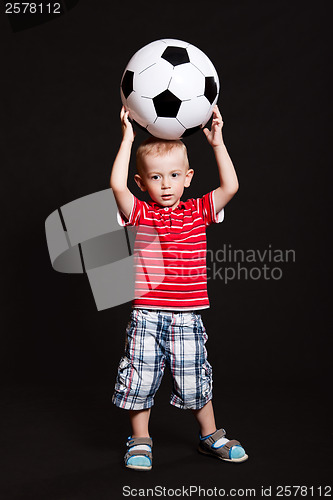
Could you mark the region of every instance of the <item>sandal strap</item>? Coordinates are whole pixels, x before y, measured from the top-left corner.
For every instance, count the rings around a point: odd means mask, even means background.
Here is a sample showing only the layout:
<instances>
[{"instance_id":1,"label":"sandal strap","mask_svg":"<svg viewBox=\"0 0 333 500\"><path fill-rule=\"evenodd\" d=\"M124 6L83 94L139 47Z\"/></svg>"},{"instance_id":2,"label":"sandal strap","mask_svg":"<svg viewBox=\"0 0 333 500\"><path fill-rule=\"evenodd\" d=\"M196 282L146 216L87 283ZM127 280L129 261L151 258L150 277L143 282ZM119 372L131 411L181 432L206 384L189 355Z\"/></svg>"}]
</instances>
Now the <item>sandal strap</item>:
<instances>
[{"instance_id":1,"label":"sandal strap","mask_svg":"<svg viewBox=\"0 0 333 500\"><path fill-rule=\"evenodd\" d=\"M153 444L152 442L152 438L150 437L144 437L140 438L131 438L126 442L127 447L131 448L132 446L141 445L147 445L151 447L151 449Z\"/></svg>"},{"instance_id":2,"label":"sandal strap","mask_svg":"<svg viewBox=\"0 0 333 500\"><path fill-rule=\"evenodd\" d=\"M240 446L240 442L236 440L230 440L220 449L223 450L221 449L226 449L230 450L233 446L238 446L236 445Z\"/></svg>"},{"instance_id":3,"label":"sandal strap","mask_svg":"<svg viewBox=\"0 0 333 500\"><path fill-rule=\"evenodd\" d=\"M207 439L203 440L203 443L207 444L209 447L221 438L222 438L226 435L226 431L224 429L220 429L216 431L211 435Z\"/></svg>"},{"instance_id":4,"label":"sandal strap","mask_svg":"<svg viewBox=\"0 0 333 500\"><path fill-rule=\"evenodd\" d=\"M138 450L130 450L126 453L125 457L125 461L126 460L132 456L137 456L139 455L146 456L152 460L152 454L150 451L137 449Z\"/></svg>"},{"instance_id":5,"label":"sandal strap","mask_svg":"<svg viewBox=\"0 0 333 500\"><path fill-rule=\"evenodd\" d=\"M218 448L211 447L213 444L226 435L226 431L223 429L219 429L205 440L201 442L204 448L208 449L209 451L213 451L214 454L219 455L223 458L229 459L229 455L230 449L234 446L240 445L240 442L236 440L230 440L222 446Z\"/></svg>"},{"instance_id":6,"label":"sandal strap","mask_svg":"<svg viewBox=\"0 0 333 500\"><path fill-rule=\"evenodd\" d=\"M240 443L236 440L229 440L225 445L220 448L214 449L214 452L224 458L229 459L229 453L231 448L236 445L240 445Z\"/></svg>"}]
</instances>

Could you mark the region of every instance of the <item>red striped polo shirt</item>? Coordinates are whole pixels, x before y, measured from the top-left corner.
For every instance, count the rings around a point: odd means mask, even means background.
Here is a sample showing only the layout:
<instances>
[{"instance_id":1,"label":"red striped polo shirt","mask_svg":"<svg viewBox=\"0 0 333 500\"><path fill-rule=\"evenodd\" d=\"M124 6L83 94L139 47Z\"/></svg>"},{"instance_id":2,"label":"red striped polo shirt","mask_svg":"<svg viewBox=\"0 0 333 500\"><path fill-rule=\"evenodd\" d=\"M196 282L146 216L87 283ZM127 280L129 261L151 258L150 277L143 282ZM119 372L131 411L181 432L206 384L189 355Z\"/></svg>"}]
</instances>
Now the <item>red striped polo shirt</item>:
<instances>
[{"instance_id":1,"label":"red striped polo shirt","mask_svg":"<svg viewBox=\"0 0 333 500\"><path fill-rule=\"evenodd\" d=\"M139 308L170 310L195 310L209 308L207 288L206 249L207 251L206 227L213 223L223 222L224 210L216 214L213 190L200 198L181 201L173 211L170 207L163 207L153 201L141 201L133 195L133 206L128 220L119 210L117 215L118 223L123 226L133 226L136 231L134 250L135 287L132 306Z\"/></svg>"}]
</instances>

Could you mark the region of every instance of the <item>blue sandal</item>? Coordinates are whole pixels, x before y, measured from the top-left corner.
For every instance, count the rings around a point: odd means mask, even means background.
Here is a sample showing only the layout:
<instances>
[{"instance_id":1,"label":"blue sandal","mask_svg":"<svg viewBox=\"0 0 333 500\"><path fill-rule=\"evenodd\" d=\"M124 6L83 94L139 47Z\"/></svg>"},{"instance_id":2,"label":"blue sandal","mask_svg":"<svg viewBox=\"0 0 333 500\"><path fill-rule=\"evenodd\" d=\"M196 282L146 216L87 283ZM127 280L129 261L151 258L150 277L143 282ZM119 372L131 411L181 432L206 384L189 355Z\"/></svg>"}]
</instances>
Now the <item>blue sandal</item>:
<instances>
[{"instance_id":1,"label":"blue sandal","mask_svg":"<svg viewBox=\"0 0 333 500\"><path fill-rule=\"evenodd\" d=\"M126 445L128 449L124 457L125 465L128 469L129 468L142 471L145 470L152 470L152 440L150 437L138 438L133 438L129 437Z\"/></svg>"},{"instance_id":2,"label":"blue sandal","mask_svg":"<svg viewBox=\"0 0 333 500\"><path fill-rule=\"evenodd\" d=\"M198 452L208 455L213 456L219 459L231 462L242 462L248 459L248 455L246 454L244 449L241 445L239 441L233 440L228 440L225 438L226 432L224 429L219 429L212 434L204 438L200 438L200 442L198 448Z\"/></svg>"}]
</instances>

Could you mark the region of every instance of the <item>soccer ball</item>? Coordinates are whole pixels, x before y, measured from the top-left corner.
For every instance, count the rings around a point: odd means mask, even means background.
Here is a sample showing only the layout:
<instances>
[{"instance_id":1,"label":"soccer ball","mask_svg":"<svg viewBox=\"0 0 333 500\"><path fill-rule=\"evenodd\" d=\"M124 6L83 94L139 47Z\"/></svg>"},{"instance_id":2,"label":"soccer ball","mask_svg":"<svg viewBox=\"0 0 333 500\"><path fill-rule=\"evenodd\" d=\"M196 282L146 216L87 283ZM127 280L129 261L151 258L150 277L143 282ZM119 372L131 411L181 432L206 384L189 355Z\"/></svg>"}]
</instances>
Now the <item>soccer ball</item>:
<instances>
[{"instance_id":1,"label":"soccer ball","mask_svg":"<svg viewBox=\"0 0 333 500\"><path fill-rule=\"evenodd\" d=\"M204 127L211 117L213 108L217 102L219 91L219 81L217 73L211 61L201 50L187 42L171 39L163 39L150 43L136 52L127 65L121 80L121 99L132 120L145 129L153 136L168 140L181 138L191 134Z\"/></svg>"}]
</instances>

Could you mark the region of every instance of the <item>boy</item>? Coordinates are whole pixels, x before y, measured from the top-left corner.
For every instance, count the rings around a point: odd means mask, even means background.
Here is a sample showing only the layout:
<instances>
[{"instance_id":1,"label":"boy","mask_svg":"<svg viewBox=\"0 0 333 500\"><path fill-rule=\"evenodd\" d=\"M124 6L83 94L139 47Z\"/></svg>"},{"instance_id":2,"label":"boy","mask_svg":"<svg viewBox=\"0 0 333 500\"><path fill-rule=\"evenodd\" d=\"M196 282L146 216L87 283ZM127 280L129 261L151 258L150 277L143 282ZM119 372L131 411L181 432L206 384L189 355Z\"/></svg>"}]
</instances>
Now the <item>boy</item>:
<instances>
[{"instance_id":1,"label":"boy","mask_svg":"<svg viewBox=\"0 0 333 500\"><path fill-rule=\"evenodd\" d=\"M208 338L198 310L208 308L206 264L206 225L223 221L223 208L238 190L238 182L234 167L223 141L222 132L222 116L215 105L211 129L203 129L209 144L213 147L219 172L220 186L201 198L184 201L180 200L185 187L189 187L194 173L189 167L185 145L180 141L167 141L151 138L138 147L136 183L142 191L148 191L150 202L139 201L126 187L131 150L135 135L124 106L121 111L122 142L112 169L110 183L119 209L118 220L123 226L139 226L135 244L138 257L136 263L135 297L132 304L131 320L127 325L125 352L119 365L115 389L112 400L117 406L129 410L132 433L127 442L127 451L124 458L126 467L139 470L150 470L152 466L152 440L149 434L148 424L154 396L160 384L165 365L169 367L172 376L173 388L170 403L180 408L191 409L200 427L199 452L232 462L242 462L248 458L238 441L226 439L224 429L216 429L212 400L212 370L207 358L205 343Z\"/></svg>"}]
</instances>

